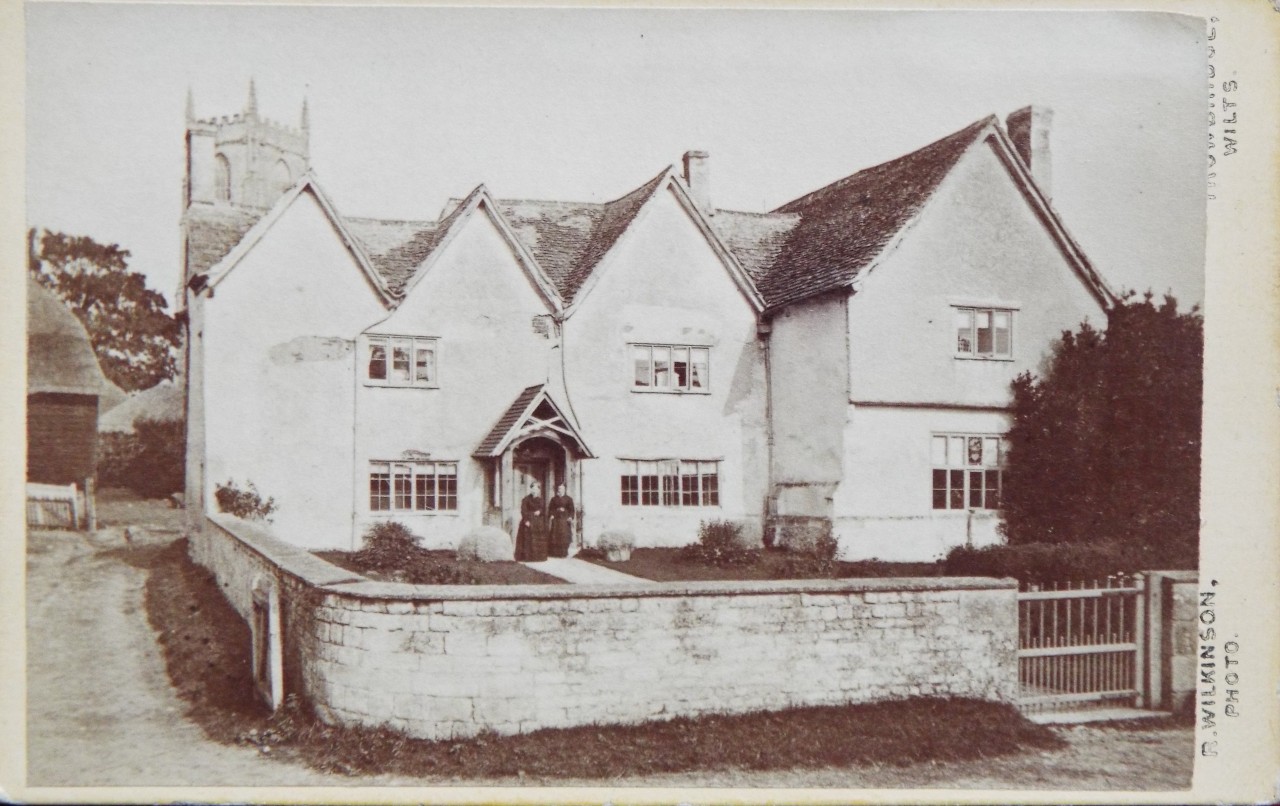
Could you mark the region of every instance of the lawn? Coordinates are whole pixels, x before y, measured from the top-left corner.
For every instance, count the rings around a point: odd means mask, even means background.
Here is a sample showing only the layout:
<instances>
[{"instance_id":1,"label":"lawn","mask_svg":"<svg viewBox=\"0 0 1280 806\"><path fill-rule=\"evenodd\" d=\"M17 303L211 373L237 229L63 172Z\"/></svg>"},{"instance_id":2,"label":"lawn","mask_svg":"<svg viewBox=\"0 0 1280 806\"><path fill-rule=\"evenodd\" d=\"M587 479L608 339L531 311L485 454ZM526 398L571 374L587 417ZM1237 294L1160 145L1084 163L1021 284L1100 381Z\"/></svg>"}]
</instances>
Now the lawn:
<instances>
[{"instance_id":1,"label":"lawn","mask_svg":"<svg viewBox=\"0 0 1280 806\"><path fill-rule=\"evenodd\" d=\"M768 549L752 552L749 561L740 564L720 565L684 559L680 548L642 548L633 550L630 560L623 562L609 562L597 551L585 550L577 556L581 559L631 575L655 581L760 580L806 578L899 577L927 577L942 576L943 563L896 563L876 561L843 562L837 561L825 566L810 562L808 557L779 549Z\"/></svg>"}]
</instances>

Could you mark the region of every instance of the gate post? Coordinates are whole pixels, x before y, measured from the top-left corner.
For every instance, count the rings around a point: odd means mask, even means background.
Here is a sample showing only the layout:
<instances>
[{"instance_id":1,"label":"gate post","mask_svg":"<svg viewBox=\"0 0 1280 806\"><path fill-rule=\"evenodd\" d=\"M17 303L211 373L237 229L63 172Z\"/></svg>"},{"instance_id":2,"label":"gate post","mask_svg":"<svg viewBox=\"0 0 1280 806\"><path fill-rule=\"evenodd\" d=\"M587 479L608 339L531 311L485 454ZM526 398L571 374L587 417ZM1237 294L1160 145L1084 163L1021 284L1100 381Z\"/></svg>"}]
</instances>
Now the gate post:
<instances>
[{"instance_id":1,"label":"gate post","mask_svg":"<svg viewBox=\"0 0 1280 806\"><path fill-rule=\"evenodd\" d=\"M1159 709L1164 705L1163 698L1166 659L1168 654L1166 650L1168 639L1166 619L1166 596L1164 574L1158 571L1148 571L1143 573L1146 579L1147 634L1146 673L1142 679L1143 698L1142 706L1148 709Z\"/></svg>"},{"instance_id":2,"label":"gate post","mask_svg":"<svg viewBox=\"0 0 1280 806\"><path fill-rule=\"evenodd\" d=\"M1133 702L1135 707L1142 707L1145 699L1146 668L1149 655L1147 643L1148 629L1146 600L1150 587L1146 574L1139 573L1134 575L1134 584L1139 590L1134 596L1134 638L1135 648L1133 678L1136 692Z\"/></svg>"}]
</instances>

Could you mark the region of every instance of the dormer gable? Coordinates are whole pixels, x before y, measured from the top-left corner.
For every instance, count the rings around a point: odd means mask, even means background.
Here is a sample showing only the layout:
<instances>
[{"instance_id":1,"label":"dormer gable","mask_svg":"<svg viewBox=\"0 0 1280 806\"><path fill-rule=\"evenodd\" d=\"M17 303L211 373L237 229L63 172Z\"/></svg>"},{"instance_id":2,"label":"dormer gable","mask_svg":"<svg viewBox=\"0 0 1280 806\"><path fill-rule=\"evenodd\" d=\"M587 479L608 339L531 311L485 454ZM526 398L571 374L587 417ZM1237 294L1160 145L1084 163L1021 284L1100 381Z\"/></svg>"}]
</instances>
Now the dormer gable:
<instances>
[{"instance_id":1,"label":"dormer gable","mask_svg":"<svg viewBox=\"0 0 1280 806\"><path fill-rule=\"evenodd\" d=\"M479 185L440 221L429 235L411 242L405 246L416 251L412 258L417 262L404 286L399 305L403 306L412 299L417 289L438 265L446 259L450 248L467 228L481 224L488 224L496 231L502 242L550 313L559 313L563 306L558 290L528 249L513 232L484 185Z\"/></svg>"},{"instance_id":2,"label":"dormer gable","mask_svg":"<svg viewBox=\"0 0 1280 806\"><path fill-rule=\"evenodd\" d=\"M384 282L371 263L361 244L350 232L313 174L309 173L280 197L267 213L255 222L224 255L205 270L194 274L187 280L187 286L193 293L213 296L218 286L226 280L258 245L304 196L314 200L350 255L356 267L383 305L390 306L392 298Z\"/></svg>"}]
</instances>

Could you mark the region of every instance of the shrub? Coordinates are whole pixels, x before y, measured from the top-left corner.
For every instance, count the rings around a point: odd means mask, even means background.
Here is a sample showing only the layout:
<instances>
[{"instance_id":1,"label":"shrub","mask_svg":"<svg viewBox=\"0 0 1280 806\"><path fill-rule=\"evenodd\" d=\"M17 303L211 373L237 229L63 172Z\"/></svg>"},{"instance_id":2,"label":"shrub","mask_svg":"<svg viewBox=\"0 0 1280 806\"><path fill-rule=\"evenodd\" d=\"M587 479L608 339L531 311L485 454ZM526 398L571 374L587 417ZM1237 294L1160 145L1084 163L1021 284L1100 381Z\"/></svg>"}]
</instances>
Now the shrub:
<instances>
[{"instance_id":1,"label":"shrub","mask_svg":"<svg viewBox=\"0 0 1280 806\"><path fill-rule=\"evenodd\" d=\"M1092 543L1033 543L1018 545L1002 545L979 548L957 547L950 552L944 562L944 574L950 576L981 576L1012 577L1023 583L1038 584L1086 580L1100 580L1112 575L1129 574L1148 569L1194 568L1195 558L1182 558L1181 564L1169 555L1119 541Z\"/></svg>"},{"instance_id":2,"label":"shrub","mask_svg":"<svg viewBox=\"0 0 1280 806\"><path fill-rule=\"evenodd\" d=\"M127 485L144 497L161 498L183 490L185 482L185 421L162 421L143 418L135 421L134 425L139 451L129 464L127 475ZM269 509L264 515L270 514Z\"/></svg>"},{"instance_id":3,"label":"shrub","mask_svg":"<svg viewBox=\"0 0 1280 806\"><path fill-rule=\"evenodd\" d=\"M215 499L220 511L245 519L271 521L270 515L278 510L273 497L264 501L253 482L247 482L247 489L242 489L230 478L226 483L217 485L215 491Z\"/></svg>"},{"instance_id":4,"label":"shrub","mask_svg":"<svg viewBox=\"0 0 1280 806\"><path fill-rule=\"evenodd\" d=\"M100 434L96 463L96 474L99 487L110 487L131 488L129 481L129 469L134 460L141 451L137 435L112 432Z\"/></svg>"},{"instance_id":5,"label":"shrub","mask_svg":"<svg viewBox=\"0 0 1280 806\"><path fill-rule=\"evenodd\" d=\"M837 545L831 533L831 523L829 519L812 517L779 517L774 519L772 531L776 532L775 542L776 546L789 551L817 556L824 556L829 554L829 558L834 558Z\"/></svg>"},{"instance_id":6,"label":"shrub","mask_svg":"<svg viewBox=\"0 0 1280 806\"><path fill-rule=\"evenodd\" d=\"M777 517L771 525L777 547L786 551L786 556L780 560L776 572L779 578L823 578L836 576L839 569L836 559L839 547L838 542L831 532L831 523L829 519L808 517Z\"/></svg>"},{"instance_id":7,"label":"shrub","mask_svg":"<svg viewBox=\"0 0 1280 806\"><path fill-rule=\"evenodd\" d=\"M425 550L420 546L421 538L409 530L404 524L394 521L385 521L374 524L366 531L362 548L355 553L357 561L369 569L388 574L411 584L475 584L476 577L467 570L459 567L436 553Z\"/></svg>"},{"instance_id":8,"label":"shrub","mask_svg":"<svg viewBox=\"0 0 1280 806\"><path fill-rule=\"evenodd\" d=\"M601 534L598 543L598 548L603 551L616 551L620 550L624 551L634 549L636 541L635 536L630 532L618 530L609 530Z\"/></svg>"},{"instance_id":9,"label":"shrub","mask_svg":"<svg viewBox=\"0 0 1280 806\"><path fill-rule=\"evenodd\" d=\"M147 498L161 498L183 490L185 477L185 427L182 421L166 421L139 419L134 424L134 434L108 433L101 435L97 460L98 486L128 488Z\"/></svg>"},{"instance_id":10,"label":"shrub","mask_svg":"<svg viewBox=\"0 0 1280 806\"><path fill-rule=\"evenodd\" d=\"M759 552L744 545L742 538L740 525L730 521L714 520L700 523L698 542L685 547L681 552L681 559L690 562L699 562L719 566L744 565L752 564L759 558Z\"/></svg>"},{"instance_id":11,"label":"shrub","mask_svg":"<svg viewBox=\"0 0 1280 806\"><path fill-rule=\"evenodd\" d=\"M507 533L496 527L484 526L472 530L462 537L458 545L457 554L458 559L471 560L483 562L510 561L514 560L514 545Z\"/></svg>"},{"instance_id":12,"label":"shrub","mask_svg":"<svg viewBox=\"0 0 1280 806\"><path fill-rule=\"evenodd\" d=\"M1105 332L1084 323L1076 332L1064 332L1038 377L1024 372L1013 381L1011 417L1000 504L1003 511L1002 531L1010 544L1061 543L1092 544L1101 539L1161 547L1180 563L1198 554L1203 367L1203 319L1196 308L1180 314L1173 296L1157 302L1150 293L1139 297L1128 292L1108 313Z\"/></svg>"}]
</instances>

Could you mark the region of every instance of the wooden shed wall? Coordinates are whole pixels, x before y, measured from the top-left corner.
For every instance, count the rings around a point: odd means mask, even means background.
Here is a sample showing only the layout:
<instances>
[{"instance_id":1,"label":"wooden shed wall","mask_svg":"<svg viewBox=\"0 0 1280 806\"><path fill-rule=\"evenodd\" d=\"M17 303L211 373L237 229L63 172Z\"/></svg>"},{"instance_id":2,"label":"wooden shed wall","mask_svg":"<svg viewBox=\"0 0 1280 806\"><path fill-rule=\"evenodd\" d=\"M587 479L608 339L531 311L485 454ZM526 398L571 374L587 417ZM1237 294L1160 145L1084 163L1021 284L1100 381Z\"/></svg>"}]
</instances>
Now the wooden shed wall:
<instances>
[{"instance_id":1,"label":"wooden shed wall","mask_svg":"<svg viewBox=\"0 0 1280 806\"><path fill-rule=\"evenodd\" d=\"M98 397L90 395L36 393L28 396L27 417L28 451L27 481L54 484L74 483L82 489L86 478L94 476L97 435Z\"/></svg>"}]
</instances>

